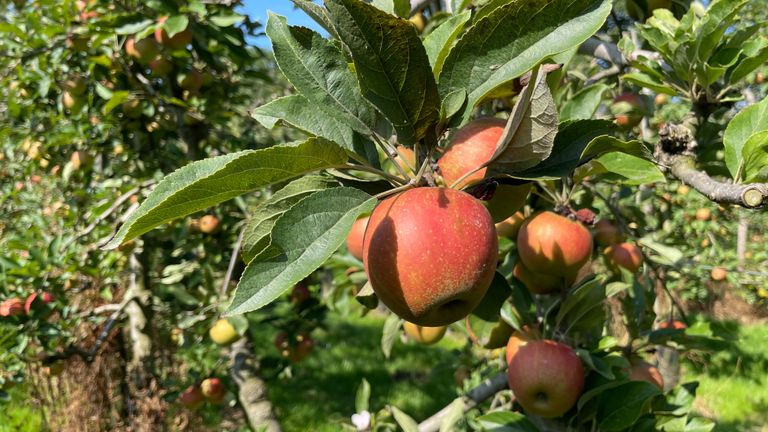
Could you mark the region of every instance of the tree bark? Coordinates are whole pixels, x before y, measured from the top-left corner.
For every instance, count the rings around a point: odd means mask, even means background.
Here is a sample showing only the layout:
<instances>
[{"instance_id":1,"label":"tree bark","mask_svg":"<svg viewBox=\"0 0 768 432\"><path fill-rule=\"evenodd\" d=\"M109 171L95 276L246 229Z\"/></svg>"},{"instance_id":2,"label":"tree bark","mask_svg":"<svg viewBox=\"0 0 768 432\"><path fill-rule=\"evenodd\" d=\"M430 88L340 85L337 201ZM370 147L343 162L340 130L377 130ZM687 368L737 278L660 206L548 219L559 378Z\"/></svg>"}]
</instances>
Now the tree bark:
<instances>
[{"instance_id":1,"label":"tree bark","mask_svg":"<svg viewBox=\"0 0 768 432\"><path fill-rule=\"evenodd\" d=\"M474 408L478 405L498 392L507 388L508 384L506 372L501 372L493 377L484 381L481 385L471 390L465 395L458 398L462 400L465 413ZM451 406L455 400L432 416L420 423L418 428L419 432L435 432L439 430L442 420L451 410Z\"/></svg>"},{"instance_id":2,"label":"tree bark","mask_svg":"<svg viewBox=\"0 0 768 432\"><path fill-rule=\"evenodd\" d=\"M743 271L745 267L745 259L748 235L749 221L744 212L739 212L739 216L737 234L737 268L739 271Z\"/></svg>"},{"instance_id":3,"label":"tree bark","mask_svg":"<svg viewBox=\"0 0 768 432\"><path fill-rule=\"evenodd\" d=\"M232 345L230 349L230 375L238 387L238 400L248 419L250 425L253 430L263 430L267 432L281 432L281 428L275 416L271 402L267 399L267 388L265 382L258 375L259 367L258 362L251 353L247 339L244 337Z\"/></svg>"},{"instance_id":4,"label":"tree bark","mask_svg":"<svg viewBox=\"0 0 768 432\"><path fill-rule=\"evenodd\" d=\"M152 370L152 341L147 331L149 321L147 311L151 301L151 294L146 285L146 281L144 264L139 259L137 253L131 253L129 259L130 274L129 287L125 294L126 298L134 299L126 306L125 310L128 320L128 332L131 350L128 366L128 378L138 390L147 388L150 375L147 370Z\"/></svg>"}]
</instances>

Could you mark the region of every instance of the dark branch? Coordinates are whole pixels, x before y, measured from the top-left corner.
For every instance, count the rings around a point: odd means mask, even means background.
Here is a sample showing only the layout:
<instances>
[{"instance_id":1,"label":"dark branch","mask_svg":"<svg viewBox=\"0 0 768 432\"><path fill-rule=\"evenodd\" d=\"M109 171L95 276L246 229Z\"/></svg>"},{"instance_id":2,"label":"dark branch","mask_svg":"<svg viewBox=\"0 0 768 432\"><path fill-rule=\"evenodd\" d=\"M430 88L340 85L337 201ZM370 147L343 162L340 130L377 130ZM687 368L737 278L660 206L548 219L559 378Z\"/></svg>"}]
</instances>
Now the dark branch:
<instances>
[{"instance_id":1,"label":"dark branch","mask_svg":"<svg viewBox=\"0 0 768 432\"><path fill-rule=\"evenodd\" d=\"M720 204L734 204L752 209L764 206L768 199L768 183L736 184L716 180L703 171L697 169L693 150L695 144L688 130L682 126L672 125L666 125L659 130L660 140L656 147L655 156L658 165L667 169L670 174L697 190L711 200Z\"/></svg>"},{"instance_id":2,"label":"dark branch","mask_svg":"<svg viewBox=\"0 0 768 432\"><path fill-rule=\"evenodd\" d=\"M507 372L501 372L495 376L486 380L480 385L471 390L465 395L458 398L462 400L465 413L477 406L500 391L506 389L508 385ZM419 424L418 432L435 432L439 430L442 420L451 410L452 402L435 414Z\"/></svg>"}]
</instances>

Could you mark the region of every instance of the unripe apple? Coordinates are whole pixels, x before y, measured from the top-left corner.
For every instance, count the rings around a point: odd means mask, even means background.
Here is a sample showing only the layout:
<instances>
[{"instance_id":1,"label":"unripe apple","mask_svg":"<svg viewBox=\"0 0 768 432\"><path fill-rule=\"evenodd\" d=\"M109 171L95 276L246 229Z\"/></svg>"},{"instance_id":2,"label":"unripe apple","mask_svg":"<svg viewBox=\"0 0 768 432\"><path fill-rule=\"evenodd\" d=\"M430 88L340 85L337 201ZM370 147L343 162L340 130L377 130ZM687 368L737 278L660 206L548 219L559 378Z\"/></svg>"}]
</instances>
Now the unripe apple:
<instances>
[{"instance_id":1,"label":"unripe apple","mask_svg":"<svg viewBox=\"0 0 768 432\"><path fill-rule=\"evenodd\" d=\"M406 334L410 339L423 345L431 345L436 343L442 339L446 332L447 326L432 327L420 326L407 321L403 323L403 328Z\"/></svg>"},{"instance_id":2,"label":"unripe apple","mask_svg":"<svg viewBox=\"0 0 768 432\"><path fill-rule=\"evenodd\" d=\"M564 278L548 274L532 272L522 262L518 261L513 269L513 276L522 282L529 291L533 294L549 294L561 291L564 287Z\"/></svg>"},{"instance_id":3,"label":"unripe apple","mask_svg":"<svg viewBox=\"0 0 768 432\"><path fill-rule=\"evenodd\" d=\"M717 281L722 281L726 279L727 275L727 271L725 268L721 267L716 267L711 270L711 274L710 275L712 280Z\"/></svg>"},{"instance_id":4,"label":"unripe apple","mask_svg":"<svg viewBox=\"0 0 768 432\"><path fill-rule=\"evenodd\" d=\"M159 48L156 42L150 38L146 38L136 41L133 37L129 37L125 43L125 52L139 64L146 65L150 63L159 53Z\"/></svg>"},{"instance_id":5,"label":"unripe apple","mask_svg":"<svg viewBox=\"0 0 768 432\"><path fill-rule=\"evenodd\" d=\"M208 378L202 381L200 388L202 395L206 398L213 401L220 401L223 399L225 392L225 388L223 384L219 378L214 377L212 378Z\"/></svg>"},{"instance_id":6,"label":"unripe apple","mask_svg":"<svg viewBox=\"0 0 768 432\"><path fill-rule=\"evenodd\" d=\"M198 90L202 87L202 75L198 70L193 69L188 72L180 74L178 77L178 81L179 85L182 89L188 90L192 92L196 92Z\"/></svg>"},{"instance_id":7,"label":"unripe apple","mask_svg":"<svg viewBox=\"0 0 768 432\"><path fill-rule=\"evenodd\" d=\"M658 369L653 365L644 361L633 361L629 373L629 380L634 381L645 381L653 384L663 391L664 387L663 378Z\"/></svg>"},{"instance_id":8,"label":"unripe apple","mask_svg":"<svg viewBox=\"0 0 768 432\"><path fill-rule=\"evenodd\" d=\"M139 118L142 114L142 109L140 100L131 98L125 101L121 104L121 108L125 116L129 118Z\"/></svg>"},{"instance_id":9,"label":"unripe apple","mask_svg":"<svg viewBox=\"0 0 768 432\"><path fill-rule=\"evenodd\" d=\"M414 27L416 28L417 32L421 33L424 30L426 23L423 13L419 12L418 13L409 18L409 20Z\"/></svg>"},{"instance_id":10,"label":"unripe apple","mask_svg":"<svg viewBox=\"0 0 768 432\"><path fill-rule=\"evenodd\" d=\"M521 406L529 413L545 418L560 417L573 407L580 396L584 385L584 370L580 360L572 348L567 345L551 340L521 342L509 358L508 378L510 387Z\"/></svg>"},{"instance_id":11,"label":"unripe apple","mask_svg":"<svg viewBox=\"0 0 768 432\"><path fill-rule=\"evenodd\" d=\"M241 338L240 337L233 325L226 319L219 319L209 331L209 334L214 343L224 346L225 345L229 345Z\"/></svg>"},{"instance_id":12,"label":"unripe apple","mask_svg":"<svg viewBox=\"0 0 768 432\"><path fill-rule=\"evenodd\" d=\"M516 239L520 229L525 220L523 213L518 211L511 216L495 224L496 232L499 237L508 237L514 239Z\"/></svg>"},{"instance_id":13,"label":"unripe apple","mask_svg":"<svg viewBox=\"0 0 768 432\"><path fill-rule=\"evenodd\" d=\"M71 50L75 52L83 52L88 50L90 41L90 37L83 35L71 35L66 38L65 42L65 46Z\"/></svg>"},{"instance_id":14,"label":"unripe apple","mask_svg":"<svg viewBox=\"0 0 768 432\"><path fill-rule=\"evenodd\" d=\"M614 268L622 267L633 273L640 269L642 267L643 259L642 253L639 247L634 244L624 242L626 243L615 244L605 249L604 254L610 266Z\"/></svg>"},{"instance_id":15,"label":"unripe apple","mask_svg":"<svg viewBox=\"0 0 768 432\"><path fill-rule=\"evenodd\" d=\"M363 259L363 248L364 238L369 219L369 216L355 220L347 237L346 242L347 248L351 255L362 261Z\"/></svg>"},{"instance_id":16,"label":"unripe apple","mask_svg":"<svg viewBox=\"0 0 768 432\"><path fill-rule=\"evenodd\" d=\"M494 225L489 213L479 201L464 192L446 188L423 187L409 190L388 198L379 204L370 217L364 241L363 259L369 280L378 298L396 314L407 321L420 325L435 327L449 324L466 316L479 304L491 283L495 273L498 255L498 241Z\"/></svg>"},{"instance_id":17,"label":"unripe apple","mask_svg":"<svg viewBox=\"0 0 768 432\"><path fill-rule=\"evenodd\" d=\"M54 297L48 292L43 292L38 298L38 293L34 292L28 296L25 302L24 309L27 314L29 314L34 304L39 304L46 305L51 303L54 301Z\"/></svg>"},{"instance_id":18,"label":"unripe apple","mask_svg":"<svg viewBox=\"0 0 768 432\"><path fill-rule=\"evenodd\" d=\"M173 69L173 63L165 58L163 57L157 57L149 62L149 66L151 71L153 75L158 76L165 76L169 74Z\"/></svg>"},{"instance_id":19,"label":"unripe apple","mask_svg":"<svg viewBox=\"0 0 768 432\"><path fill-rule=\"evenodd\" d=\"M595 225L593 230L595 243L601 246L608 246L623 242L623 235L617 226L609 220L601 219Z\"/></svg>"},{"instance_id":20,"label":"unripe apple","mask_svg":"<svg viewBox=\"0 0 768 432\"><path fill-rule=\"evenodd\" d=\"M497 142L501 136L506 125L506 120L495 118L481 118L467 124L457 131L451 139L444 153L437 163L442 177L446 185L450 187L462 177L488 161L495 151ZM467 177L454 187L461 188L482 180L485 176L487 168L483 168Z\"/></svg>"},{"instance_id":21,"label":"unripe apple","mask_svg":"<svg viewBox=\"0 0 768 432\"><path fill-rule=\"evenodd\" d=\"M199 407L204 401L204 396L201 391L199 386L194 385L189 387L182 392L179 397L179 402L185 407L189 409L195 409Z\"/></svg>"},{"instance_id":22,"label":"unripe apple","mask_svg":"<svg viewBox=\"0 0 768 432\"><path fill-rule=\"evenodd\" d=\"M696 211L696 212L695 216L697 220L702 221L706 221L710 219L711 217L711 211L707 208L701 208Z\"/></svg>"},{"instance_id":23,"label":"unripe apple","mask_svg":"<svg viewBox=\"0 0 768 432\"><path fill-rule=\"evenodd\" d=\"M212 215L205 215L200 218L198 226L199 229L202 233L209 234L216 232L219 227L220 221L216 216Z\"/></svg>"},{"instance_id":24,"label":"unripe apple","mask_svg":"<svg viewBox=\"0 0 768 432\"><path fill-rule=\"evenodd\" d=\"M638 125L641 121L644 115L644 105L643 100L638 94L626 92L620 95L615 98L611 107L611 111L614 115L616 124L624 128L632 128Z\"/></svg>"},{"instance_id":25,"label":"unripe apple","mask_svg":"<svg viewBox=\"0 0 768 432\"><path fill-rule=\"evenodd\" d=\"M173 37L169 37L168 33L163 29L163 25L168 17L162 17L158 19L158 25L154 34L157 42L172 50L180 50L186 48L186 46L190 44L192 40L192 31L187 27L183 31L176 33Z\"/></svg>"},{"instance_id":26,"label":"unripe apple","mask_svg":"<svg viewBox=\"0 0 768 432\"><path fill-rule=\"evenodd\" d=\"M660 93L655 96L654 101L655 105L660 106L666 104L668 101L669 97L668 95L663 93Z\"/></svg>"},{"instance_id":27,"label":"unripe apple","mask_svg":"<svg viewBox=\"0 0 768 432\"><path fill-rule=\"evenodd\" d=\"M754 83L759 85L764 83L765 81L765 74L762 72L757 72L755 76Z\"/></svg>"},{"instance_id":28,"label":"unripe apple","mask_svg":"<svg viewBox=\"0 0 768 432\"><path fill-rule=\"evenodd\" d=\"M91 161L90 156L86 152L82 151L76 151L71 154L70 159L71 164L73 169L78 170L83 166L89 165Z\"/></svg>"},{"instance_id":29,"label":"unripe apple","mask_svg":"<svg viewBox=\"0 0 768 432\"><path fill-rule=\"evenodd\" d=\"M537 214L526 220L520 230L517 243L519 256L523 264L533 272L569 278L575 276L582 267L589 261L593 246L591 233L581 224L549 211L545 211Z\"/></svg>"},{"instance_id":30,"label":"unripe apple","mask_svg":"<svg viewBox=\"0 0 768 432\"><path fill-rule=\"evenodd\" d=\"M85 99L81 96L74 95L66 90L62 94L62 105L67 109L72 112L78 112L84 105Z\"/></svg>"},{"instance_id":31,"label":"unripe apple","mask_svg":"<svg viewBox=\"0 0 768 432\"><path fill-rule=\"evenodd\" d=\"M83 94L87 88L87 84L86 79L82 76L75 76L71 78L64 81L62 85L62 88L69 93L74 96L79 96Z\"/></svg>"},{"instance_id":32,"label":"unripe apple","mask_svg":"<svg viewBox=\"0 0 768 432\"><path fill-rule=\"evenodd\" d=\"M23 301L19 298L9 298L0 303L0 317L18 316L23 314L25 309Z\"/></svg>"}]
</instances>

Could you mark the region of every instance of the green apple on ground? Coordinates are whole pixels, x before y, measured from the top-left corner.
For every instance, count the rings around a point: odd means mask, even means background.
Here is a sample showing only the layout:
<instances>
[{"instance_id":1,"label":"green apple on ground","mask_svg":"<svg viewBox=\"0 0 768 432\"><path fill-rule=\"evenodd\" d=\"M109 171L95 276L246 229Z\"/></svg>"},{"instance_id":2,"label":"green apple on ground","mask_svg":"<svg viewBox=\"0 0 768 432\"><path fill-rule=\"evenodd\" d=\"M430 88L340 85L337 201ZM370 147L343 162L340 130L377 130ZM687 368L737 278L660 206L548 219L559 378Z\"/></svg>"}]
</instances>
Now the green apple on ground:
<instances>
[{"instance_id":1,"label":"green apple on ground","mask_svg":"<svg viewBox=\"0 0 768 432\"><path fill-rule=\"evenodd\" d=\"M420 325L436 327L449 324L466 316L479 304L490 285L495 273L498 255L498 240L493 222L486 208L475 198L463 192L446 188L422 187L409 190L390 197L379 203L370 217L364 241L363 259L367 275L377 297L396 314L407 321Z\"/></svg>"}]
</instances>

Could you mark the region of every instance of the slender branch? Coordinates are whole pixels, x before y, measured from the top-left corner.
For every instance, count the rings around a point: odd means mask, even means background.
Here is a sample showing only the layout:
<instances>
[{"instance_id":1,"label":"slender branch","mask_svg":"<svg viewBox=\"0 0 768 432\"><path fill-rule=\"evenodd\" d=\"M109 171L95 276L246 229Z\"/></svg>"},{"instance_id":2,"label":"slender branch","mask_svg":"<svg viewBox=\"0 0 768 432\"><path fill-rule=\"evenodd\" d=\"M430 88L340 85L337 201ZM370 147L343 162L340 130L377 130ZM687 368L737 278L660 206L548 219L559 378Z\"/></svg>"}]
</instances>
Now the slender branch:
<instances>
[{"instance_id":1,"label":"slender branch","mask_svg":"<svg viewBox=\"0 0 768 432\"><path fill-rule=\"evenodd\" d=\"M374 174L379 175L391 181L401 185L403 184L407 184L407 180L403 178L391 175L385 171L363 165L340 165L338 166L331 167L331 169L346 170L352 170L371 173Z\"/></svg>"},{"instance_id":2,"label":"slender branch","mask_svg":"<svg viewBox=\"0 0 768 432\"><path fill-rule=\"evenodd\" d=\"M491 378L487 379L477 387L474 388L465 395L456 398L462 400L465 413L474 408L484 401L501 391L507 388L508 384L507 372L501 372ZM418 428L419 432L435 432L439 430L442 420L451 410L451 406L455 400L427 419L420 423Z\"/></svg>"},{"instance_id":3,"label":"slender branch","mask_svg":"<svg viewBox=\"0 0 768 432\"><path fill-rule=\"evenodd\" d=\"M224 280L220 288L220 292L219 293L221 297L225 296L232 278L232 276L243 241L247 225L241 229L235 244L233 248L232 253Z\"/></svg>"},{"instance_id":4,"label":"slender branch","mask_svg":"<svg viewBox=\"0 0 768 432\"><path fill-rule=\"evenodd\" d=\"M393 195L415 187L415 185L410 182L406 184L389 190L376 195L375 197L380 200L391 195Z\"/></svg>"}]
</instances>

